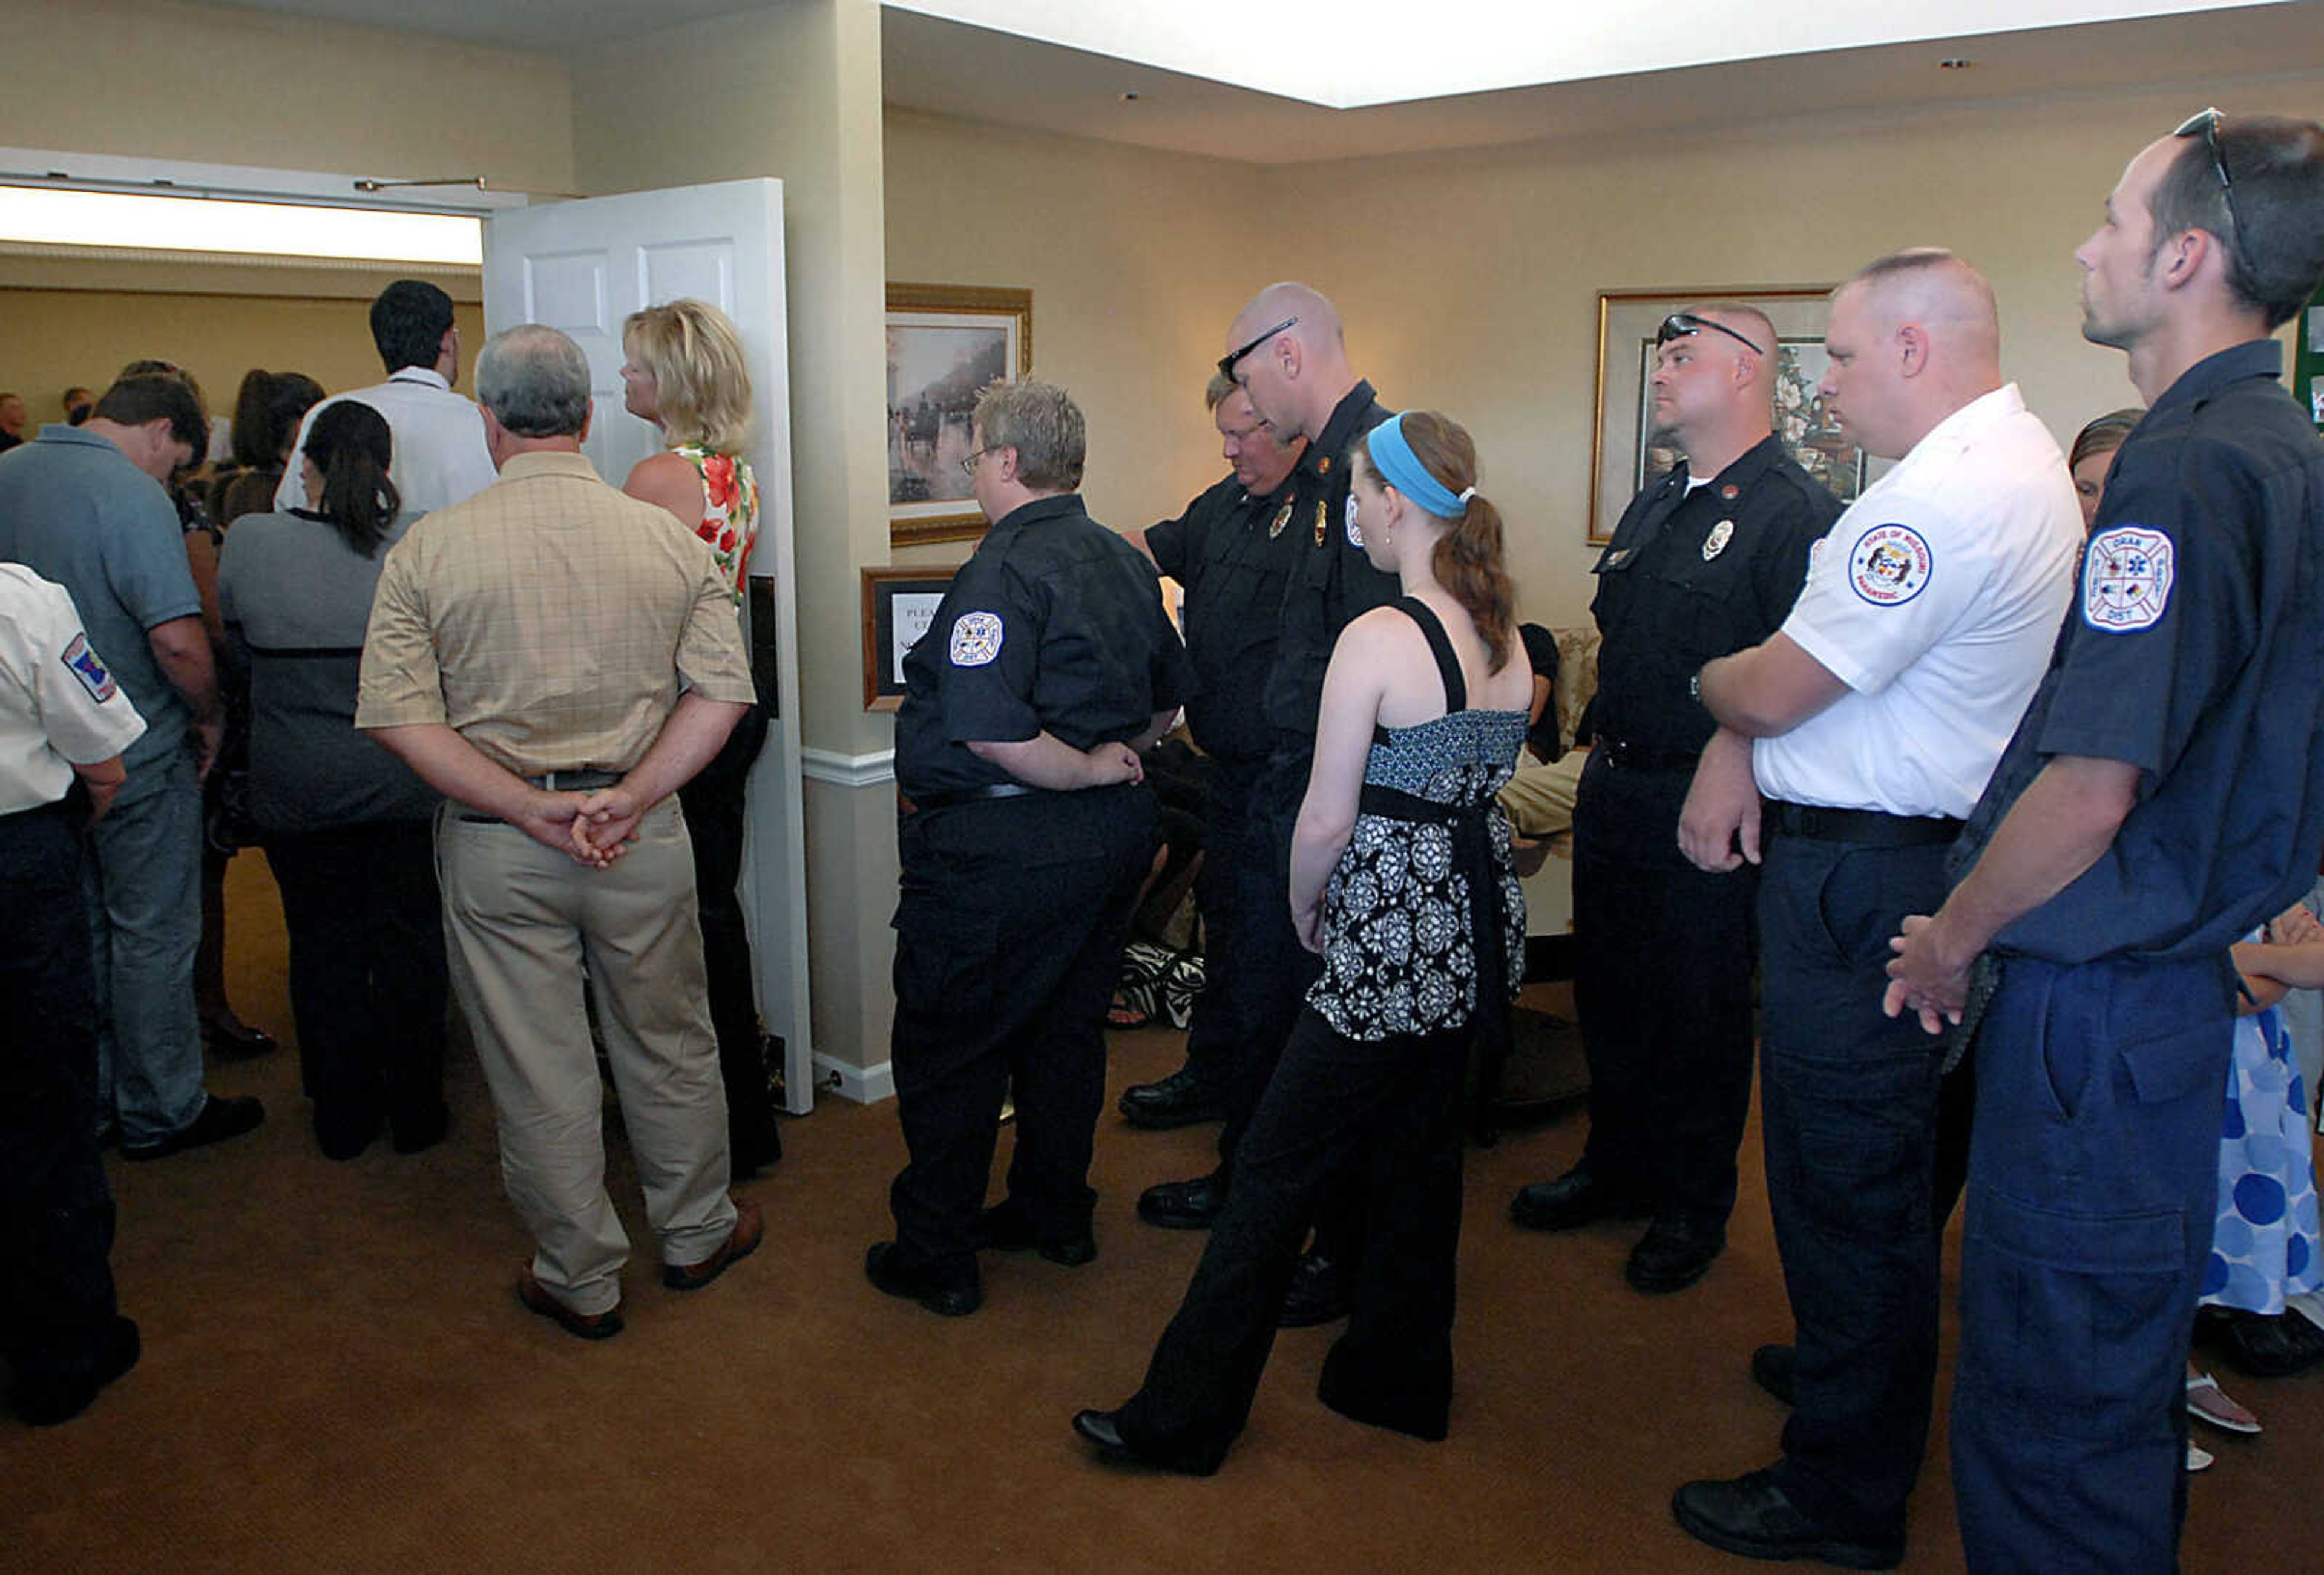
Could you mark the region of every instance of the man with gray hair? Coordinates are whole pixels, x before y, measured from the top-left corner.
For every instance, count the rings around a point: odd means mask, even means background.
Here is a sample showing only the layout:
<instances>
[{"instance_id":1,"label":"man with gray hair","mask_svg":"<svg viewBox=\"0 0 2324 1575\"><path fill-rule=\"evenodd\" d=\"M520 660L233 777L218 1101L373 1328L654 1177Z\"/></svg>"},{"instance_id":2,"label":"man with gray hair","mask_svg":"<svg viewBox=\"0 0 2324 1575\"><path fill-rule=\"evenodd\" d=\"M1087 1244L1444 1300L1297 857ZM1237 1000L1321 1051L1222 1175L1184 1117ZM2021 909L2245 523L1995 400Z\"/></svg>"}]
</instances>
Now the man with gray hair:
<instances>
[{"instance_id":1,"label":"man with gray hair","mask_svg":"<svg viewBox=\"0 0 2324 1575\"><path fill-rule=\"evenodd\" d=\"M495 336L480 355L477 377L496 484L415 524L384 564L364 649L356 723L451 800L438 815L436 841L454 990L475 1036L495 1105L506 1189L540 1245L517 1287L522 1304L585 1340L619 1333L620 1274L629 1246L604 1186L597 1064L581 995L586 970L669 1288L698 1289L758 1246L763 1227L757 1205L730 1199L726 1116L705 988L689 841L674 795L716 751L754 694L728 590L710 548L668 515L605 484L580 452L591 419L589 367L576 345L555 329L529 324Z\"/></svg>"}]
</instances>

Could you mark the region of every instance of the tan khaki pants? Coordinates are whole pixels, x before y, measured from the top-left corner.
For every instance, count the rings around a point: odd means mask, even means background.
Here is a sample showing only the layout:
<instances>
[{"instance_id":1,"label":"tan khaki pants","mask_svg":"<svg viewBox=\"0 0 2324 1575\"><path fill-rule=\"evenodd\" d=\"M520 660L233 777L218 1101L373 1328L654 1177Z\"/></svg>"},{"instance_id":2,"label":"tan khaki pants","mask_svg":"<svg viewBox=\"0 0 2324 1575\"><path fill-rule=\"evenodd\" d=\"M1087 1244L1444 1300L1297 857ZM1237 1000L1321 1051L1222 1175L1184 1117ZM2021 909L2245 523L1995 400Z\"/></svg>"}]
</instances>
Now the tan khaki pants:
<instances>
[{"instance_id":1,"label":"tan khaki pants","mask_svg":"<svg viewBox=\"0 0 2324 1575\"><path fill-rule=\"evenodd\" d=\"M438 813L436 843L453 987L473 1031L495 1109L506 1192L540 1245L532 1268L540 1284L577 1312L593 1314L616 1305L629 1243L604 1187L601 1083L582 992L591 991L650 1222L664 1262L691 1265L712 1254L733 1230L725 1104L707 1008L690 848L675 797L643 818L637 841L609 870L590 870L503 823L465 820L455 806Z\"/></svg>"}]
</instances>

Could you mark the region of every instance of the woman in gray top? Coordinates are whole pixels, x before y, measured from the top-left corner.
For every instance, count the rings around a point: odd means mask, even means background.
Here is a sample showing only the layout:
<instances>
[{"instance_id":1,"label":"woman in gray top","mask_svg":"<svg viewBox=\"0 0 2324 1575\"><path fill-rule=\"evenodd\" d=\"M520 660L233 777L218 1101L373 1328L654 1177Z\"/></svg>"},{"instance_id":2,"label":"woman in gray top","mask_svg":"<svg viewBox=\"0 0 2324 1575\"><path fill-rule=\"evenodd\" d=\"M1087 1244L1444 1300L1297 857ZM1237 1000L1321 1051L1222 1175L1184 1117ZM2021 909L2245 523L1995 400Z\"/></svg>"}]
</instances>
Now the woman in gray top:
<instances>
[{"instance_id":1,"label":"woman in gray top","mask_svg":"<svg viewBox=\"0 0 2324 1575\"><path fill-rule=\"evenodd\" d=\"M244 516L228 536L220 564L219 597L231 651L247 672L251 715L251 807L284 902L292 1010L317 1138L327 1157L349 1160L364 1151L387 1120L398 1153L418 1152L440 1139L448 1121L441 1090L447 980L429 829L439 798L402 764L354 731L361 651L383 560L397 538L400 499L389 475L391 430L376 410L352 399L327 407L315 420L300 459L314 509Z\"/></svg>"}]
</instances>

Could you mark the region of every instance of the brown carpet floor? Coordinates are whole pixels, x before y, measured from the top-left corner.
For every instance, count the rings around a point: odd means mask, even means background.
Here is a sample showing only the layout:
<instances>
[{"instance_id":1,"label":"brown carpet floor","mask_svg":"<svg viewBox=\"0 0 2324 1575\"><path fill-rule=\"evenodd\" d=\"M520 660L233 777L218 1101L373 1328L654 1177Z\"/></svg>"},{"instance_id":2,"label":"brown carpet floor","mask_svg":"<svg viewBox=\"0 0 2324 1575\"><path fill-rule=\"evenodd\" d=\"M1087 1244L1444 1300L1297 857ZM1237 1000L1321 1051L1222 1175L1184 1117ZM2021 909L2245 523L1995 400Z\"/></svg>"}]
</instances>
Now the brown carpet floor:
<instances>
[{"instance_id":1,"label":"brown carpet floor","mask_svg":"<svg viewBox=\"0 0 2324 1575\"><path fill-rule=\"evenodd\" d=\"M1068 1433L1072 1411L1124 1398L1190 1275L1204 1239L1138 1225L1131 1206L1140 1185L1204 1169L1215 1128L1142 1135L1108 1117L1098 1141L1101 1258L1073 1271L1026 1256L988 1257L986 1310L950 1322L872 1292L860 1274L863 1247L888 1232L884 1190L902 1155L893 1110L832 1101L785 1129L788 1157L745 1191L767 1207L767 1247L701 1294L662 1291L619 1139L613 1184L635 1241L621 1338L586 1346L518 1309L511 1287L529 1247L501 1193L488 1109L473 1061L453 1068L454 1133L434 1152L332 1165L315 1153L290 1051L216 1073L214 1088L264 1096L271 1119L252 1138L150 1166L115 1165L122 1302L144 1329L144 1361L75 1423L39 1432L0 1420L0 1567L12 1570L615 1569L1017 1570L1716 1570L1739 1567L1678 1533L1666 1505L1681 1479L1752 1469L1772 1459L1783 1414L1748 1378L1748 1352L1788 1330L1752 1134L1731 1248L1701 1285L1670 1299L1641 1299L1618 1280L1631 1231L1614 1226L1548 1239L1517 1231L1504 1212L1515 1186L1564 1168L1582 1141L1575 1116L1471 1155L1452 1438L1433 1446L1359 1427L1322 1409L1312 1391L1332 1330L1285 1334L1246 1434L1219 1477L1195 1481L1101 1468ZM2267 1423L2259 1440L2205 1437L2220 1463L2195 1483L2185 1561L2197 1571L2318 1569L2324 1503L2315 1486L2324 1377L2228 1384ZM244 855L231 876L233 999L248 1018L289 1038L278 910L261 860ZM1914 1506L1910 1570L1959 1569L1940 1401L1939 1431ZM1178 1062L1180 1036L1151 1030L1115 1036L1112 1085L1161 1075Z\"/></svg>"}]
</instances>

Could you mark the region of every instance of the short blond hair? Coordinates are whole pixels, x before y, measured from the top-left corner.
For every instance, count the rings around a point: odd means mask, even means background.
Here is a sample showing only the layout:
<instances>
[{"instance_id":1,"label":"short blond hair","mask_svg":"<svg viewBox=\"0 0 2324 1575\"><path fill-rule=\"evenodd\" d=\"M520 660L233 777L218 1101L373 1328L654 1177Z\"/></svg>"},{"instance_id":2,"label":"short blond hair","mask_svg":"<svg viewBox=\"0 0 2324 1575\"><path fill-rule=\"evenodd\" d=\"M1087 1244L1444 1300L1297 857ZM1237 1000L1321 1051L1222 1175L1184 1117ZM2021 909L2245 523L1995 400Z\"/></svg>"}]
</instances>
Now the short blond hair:
<instances>
[{"instance_id":1,"label":"short blond hair","mask_svg":"<svg viewBox=\"0 0 2324 1575\"><path fill-rule=\"evenodd\" d=\"M748 447L752 435L752 393L743 347L734 324L715 307L697 299L683 298L633 313L624 320L621 336L624 353L655 378L657 419L669 441L701 445L715 453L737 454Z\"/></svg>"}]
</instances>

